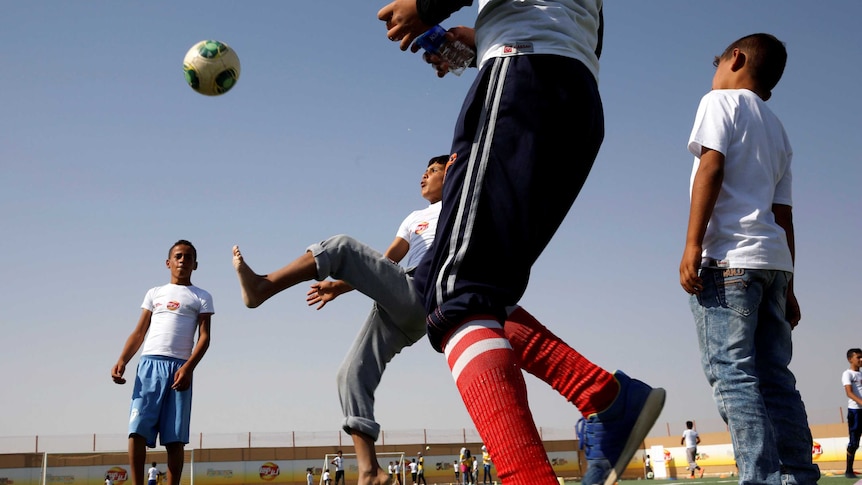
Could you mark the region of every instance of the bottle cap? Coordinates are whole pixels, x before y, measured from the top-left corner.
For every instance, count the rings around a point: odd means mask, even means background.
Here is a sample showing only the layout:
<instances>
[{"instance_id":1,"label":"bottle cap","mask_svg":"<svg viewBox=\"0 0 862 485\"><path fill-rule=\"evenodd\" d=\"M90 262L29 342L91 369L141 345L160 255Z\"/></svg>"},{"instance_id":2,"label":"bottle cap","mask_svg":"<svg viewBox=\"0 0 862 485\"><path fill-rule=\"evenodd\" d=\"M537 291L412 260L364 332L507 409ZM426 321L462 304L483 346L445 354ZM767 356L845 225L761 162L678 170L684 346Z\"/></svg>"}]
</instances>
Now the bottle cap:
<instances>
[{"instance_id":1,"label":"bottle cap","mask_svg":"<svg viewBox=\"0 0 862 485\"><path fill-rule=\"evenodd\" d=\"M446 40L445 38L446 30L439 25L436 25L418 37L416 41L420 47L429 52L436 52L439 48Z\"/></svg>"}]
</instances>

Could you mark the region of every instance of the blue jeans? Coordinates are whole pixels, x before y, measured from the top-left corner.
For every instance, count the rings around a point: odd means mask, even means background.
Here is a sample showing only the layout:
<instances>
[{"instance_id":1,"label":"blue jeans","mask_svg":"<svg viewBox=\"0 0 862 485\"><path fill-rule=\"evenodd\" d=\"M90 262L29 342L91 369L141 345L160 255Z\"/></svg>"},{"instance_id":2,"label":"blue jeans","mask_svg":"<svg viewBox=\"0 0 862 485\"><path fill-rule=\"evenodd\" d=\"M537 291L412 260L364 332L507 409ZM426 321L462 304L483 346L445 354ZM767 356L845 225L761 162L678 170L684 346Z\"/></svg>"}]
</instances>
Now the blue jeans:
<instances>
[{"instance_id":1,"label":"blue jeans","mask_svg":"<svg viewBox=\"0 0 862 485\"><path fill-rule=\"evenodd\" d=\"M704 288L700 295L691 296L690 304L695 320L702 365L720 414L729 427L739 472L739 484L815 484L820 476L819 468L812 461L812 439L803 402L797 389L795 377L788 367L792 356L791 328L785 317L786 293L792 275L783 271L728 268L702 268L701 273Z\"/></svg>"}]
</instances>

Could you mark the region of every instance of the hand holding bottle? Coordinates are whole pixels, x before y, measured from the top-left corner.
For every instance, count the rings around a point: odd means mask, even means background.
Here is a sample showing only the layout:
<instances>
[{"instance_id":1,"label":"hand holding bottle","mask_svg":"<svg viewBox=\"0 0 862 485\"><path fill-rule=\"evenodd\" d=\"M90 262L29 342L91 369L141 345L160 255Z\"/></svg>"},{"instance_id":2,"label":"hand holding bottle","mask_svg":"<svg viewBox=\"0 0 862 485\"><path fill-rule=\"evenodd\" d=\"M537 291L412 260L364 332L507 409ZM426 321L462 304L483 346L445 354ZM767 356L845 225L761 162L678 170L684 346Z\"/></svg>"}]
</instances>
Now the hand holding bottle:
<instances>
[{"instance_id":1,"label":"hand holding bottle","mask_svg":"<svg viewBox=\"0 0 862 485\"><path fill-rule=\"evenodd\" d=\"M458 76L468 67L474 64L476 54L475 49L475 30L471 28L462 26L455 27L447 31L438 25L433 27L417 38L411 47L411 51L415 53L421 48L425 50L422 58L436 69L438 77L444 77L449 71Z\"/></svg>"}]
</instances>

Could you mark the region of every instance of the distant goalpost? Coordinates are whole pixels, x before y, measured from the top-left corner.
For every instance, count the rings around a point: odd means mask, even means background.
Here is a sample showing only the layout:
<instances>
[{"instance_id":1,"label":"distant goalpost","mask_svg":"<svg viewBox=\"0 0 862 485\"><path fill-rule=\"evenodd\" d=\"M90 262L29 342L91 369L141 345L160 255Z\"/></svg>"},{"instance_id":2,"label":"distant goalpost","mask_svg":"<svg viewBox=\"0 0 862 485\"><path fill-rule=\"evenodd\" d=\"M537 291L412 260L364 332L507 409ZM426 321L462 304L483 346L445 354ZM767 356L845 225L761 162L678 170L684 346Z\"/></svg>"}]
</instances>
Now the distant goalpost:
<instances>
[{"instance_id":1,"label":"distant goalpost","mask_svg":"<svg viewBox=\"0 0 862 485\"><path fill-rule=\"evenodd\" d=\"M398 464L400 484L403 485L407 483L405 480L408 475L405 469L405 452L381 452L377 454L379 464L387 471L390 460ZM330 470L331 484L336 485L335 480L335 466L330 463L337 455L337 453L327 453L324 458L318 485L324 485L323 478L323 471ZM357 471L356 453L342 453L343 463L343 467L346 472L350 470Z\"/></svg>"}]
</instances>

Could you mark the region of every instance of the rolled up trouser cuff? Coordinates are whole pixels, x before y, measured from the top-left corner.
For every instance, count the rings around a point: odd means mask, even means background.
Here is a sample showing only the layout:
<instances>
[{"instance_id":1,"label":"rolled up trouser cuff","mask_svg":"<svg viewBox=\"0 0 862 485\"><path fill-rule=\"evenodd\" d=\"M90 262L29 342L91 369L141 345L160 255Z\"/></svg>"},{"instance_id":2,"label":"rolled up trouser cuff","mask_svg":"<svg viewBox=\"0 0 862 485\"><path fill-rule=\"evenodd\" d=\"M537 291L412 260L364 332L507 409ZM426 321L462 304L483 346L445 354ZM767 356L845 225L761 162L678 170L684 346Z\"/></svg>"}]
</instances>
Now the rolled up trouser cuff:
<instances>
[{"instance_id":1,"label":"rolled up trouser cuff","mask_svg":"<svg viewBox=\"0 0 862 485\"><path fill-rule=\"evenodd\" d=\"M343 430L350 435L354 431L358 431L371 437L375 442L378 439L380 430L380 425L375 421L359 417L348 416L344 418L342 425Z\"/></svg>"}]
</instances>

